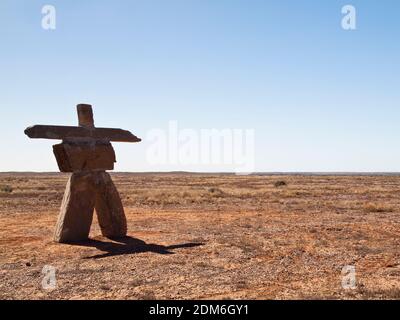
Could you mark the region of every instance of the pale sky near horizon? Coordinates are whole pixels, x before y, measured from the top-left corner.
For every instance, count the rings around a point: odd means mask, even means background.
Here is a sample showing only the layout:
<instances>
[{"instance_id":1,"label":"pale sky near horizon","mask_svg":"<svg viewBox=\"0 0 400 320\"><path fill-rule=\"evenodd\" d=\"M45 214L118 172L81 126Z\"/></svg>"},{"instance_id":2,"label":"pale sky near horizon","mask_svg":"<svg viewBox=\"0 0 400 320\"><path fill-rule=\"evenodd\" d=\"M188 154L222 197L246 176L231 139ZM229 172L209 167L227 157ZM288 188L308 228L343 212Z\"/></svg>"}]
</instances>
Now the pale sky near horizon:
<instances>
[{"instance_id":1,"label":"pale sky near horizon","mask_svg":"<svg viewBox=\"0 0 400 320\"><path fill-rule=\"evenodd\" d=\"M96 126L128 129L144 140L138 144L113 143L117 156L115 171L234 171L229 166L172 164L152 165L145 157L150 144L146 138L152 129L168 129L169 121L177 121L179 129L253 129L255 133L255 171L307 171L400 172L400 151L398 147L400 110L400 2L396 0L319 1L315 0L159 0L125 1L41 1L1 0L0 5L0 142L1 146L0 171L59 171L50 146L58 141L29 139L23 132L26 127L35 124L77 125L75 104L88 103L93 105ZM357 30L346 31L341 28L342 6L352 4L357 10ZM43 6L48 4L56 7L56 30L44 30L41 25Z\"/></svg>"}]
</instances>

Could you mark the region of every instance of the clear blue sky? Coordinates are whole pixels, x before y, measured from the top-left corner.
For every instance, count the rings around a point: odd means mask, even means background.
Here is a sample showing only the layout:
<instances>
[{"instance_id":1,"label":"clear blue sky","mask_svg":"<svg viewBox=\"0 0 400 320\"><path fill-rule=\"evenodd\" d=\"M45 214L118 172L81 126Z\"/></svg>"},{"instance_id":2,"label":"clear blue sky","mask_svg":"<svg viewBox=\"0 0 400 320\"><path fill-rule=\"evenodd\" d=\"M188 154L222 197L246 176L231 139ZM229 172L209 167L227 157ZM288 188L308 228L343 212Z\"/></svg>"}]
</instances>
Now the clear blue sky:
<instances>
[{"instance_id":1,"label":"clear blue sky","mask_svg":"<svg viewBox=\"0 0 400 320\"><path fill-rule=\"evenodd\" d=\"M93 103L96 125L126 128L143 138L151 128L167 128L169 120L177 120L180 128L233 128L254 129L256 136L255 171L400 171L399 123L400 115L400 2L396 0L345 1L289 0L230 0L48 1L1 0L0 5L0 96L1 147L0 171L58 171L51 148L55 141L28 139L23 132L26 126L37 124L76 124L75 104ZM147 141L138 144L114 144L117 154L116 171L196 170L206 171L221 170L215 167L151 166L146 160ZM347 32L341 28L341 7L348 3L357 8L357 30ZM41 7L46 4L54 5L57 11L56 31L46 31L41 28Z\"/></svg>"}]
</instances>

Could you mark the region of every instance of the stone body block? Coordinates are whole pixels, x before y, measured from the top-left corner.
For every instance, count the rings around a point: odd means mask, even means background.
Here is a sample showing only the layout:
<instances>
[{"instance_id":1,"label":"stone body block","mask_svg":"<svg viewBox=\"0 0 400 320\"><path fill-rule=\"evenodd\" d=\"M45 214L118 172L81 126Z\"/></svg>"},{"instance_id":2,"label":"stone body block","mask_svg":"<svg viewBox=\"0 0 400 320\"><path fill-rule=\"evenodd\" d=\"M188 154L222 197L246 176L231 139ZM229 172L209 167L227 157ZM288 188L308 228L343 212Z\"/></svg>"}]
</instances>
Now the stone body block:
<instances>
[{"instance_id":1,"label":"stone body block","mask_svg":"<svg viewBox=\"0 0 400 320\"><path fill-rule=\"evenodd\" d=\"M62 143L53 146L53 151L57 161L60 172L71 172L105 170L113 170L116 161L114 149L110 143L95 144L91 143L86 144L80 143L76 144L70 143Z\"/></svg>"}]
</instances>

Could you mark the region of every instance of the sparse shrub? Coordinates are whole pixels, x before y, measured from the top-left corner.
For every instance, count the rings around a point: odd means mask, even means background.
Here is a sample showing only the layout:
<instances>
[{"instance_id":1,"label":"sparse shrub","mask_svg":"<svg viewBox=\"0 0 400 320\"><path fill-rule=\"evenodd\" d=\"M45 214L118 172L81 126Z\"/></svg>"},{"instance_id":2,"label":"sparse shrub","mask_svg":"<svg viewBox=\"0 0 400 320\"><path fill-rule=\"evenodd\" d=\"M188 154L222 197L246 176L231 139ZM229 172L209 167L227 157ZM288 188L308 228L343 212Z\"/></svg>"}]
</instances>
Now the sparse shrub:
<instances>
[{"instance_id":1,"label":"sparse shrub","mask_svg":"<svg viewBox=\"0 0 400 320\"><path fill-rule=\"evenodd\" d=\"M400 299L400 289L396 288L384 289L372 290L374 289L368 289L363 286L356 291L360 294L361 294L363 299L396 299L396 300Z\"/></svg>"},{"instance_id":2,"label":"sparse shrub","mask_svg":"<svg viewBox=\"0 0 400 320\"><path fill-rule=\"evenodd\" d=\"M112 290L111 289L111 287L107 285L102 284L101 286L100 284L100 289L106 291Z\"/></svg>"},{"instance_id":3,"label":"sparse shrub","mask_svg":"<svg viewBox=\"0 0 400 320\"><path fill-rule=\"evenodd\" d=\"M381 204L369 203L364 206L365 211L370 212L382 213L383 212L393 212L393 208L386 205Z\"/></svg>"},{"instance_id":4,"label":"sparse shrub","mask_svg":"<svg viewBox=\"0 0 400 320\"><path fill-rule=\"evenodd\" d=\"M220 189L215 187L212 187L207 190L212 194L213 197L222 197L224 196L224 192Z\"/></svg>"},{"instance_id":5,"label":"sparse shrub","mask_svg":"<svg viewBox=\"0 0 400 320\"><path fill-rule=\"evenodd\" d=\"M134 279L130 281L129 284L130 286L134 287L138 287L144 284L146 282L141 279Z\"/></svg>"},{"instance_id":6,"label":"sparse shrub","mask_svg":"<svg viewBox=\"0 0 400 320\"><path fill-rule=\"evenodd\" d=\"M0 191L3 192L7 193L11 193L13 192L13 188L11 186L7 185L1 185L0 187Z\"/></svg>"},{"instance_id":7,"label":"sparse shrub","mask_svg":"<svg viewBox=\"0 0 400 320\"><path fill-rule=\"evenodd\" d=\"M140 300L155 300L156 298L155 294L152 291L148 290L144 290L146 291L142 291L141 295L137 298Z\"/></svg>"},{"instance_id":8,"label":"sparse shrub","mask_svg":"<svg viewBox=\"0 0 400 320\"><path fill-rule=\"evenodd\" d=\"M248 288L248 286L245 280L239 280L236 284L236 288L240 290L247 288Z\"/></svg>"},{"instance_id":9,"label":"sparse shrub","mask_svg":"<svg viewBox=\"0 0 400 320\"><path fill-rule=\"evenodd\" d=\"M287 183L285 181L281 180L277 181L274 183L274 186L278 188L279 187L287 186Z\"/></svg>"}]
</instances>

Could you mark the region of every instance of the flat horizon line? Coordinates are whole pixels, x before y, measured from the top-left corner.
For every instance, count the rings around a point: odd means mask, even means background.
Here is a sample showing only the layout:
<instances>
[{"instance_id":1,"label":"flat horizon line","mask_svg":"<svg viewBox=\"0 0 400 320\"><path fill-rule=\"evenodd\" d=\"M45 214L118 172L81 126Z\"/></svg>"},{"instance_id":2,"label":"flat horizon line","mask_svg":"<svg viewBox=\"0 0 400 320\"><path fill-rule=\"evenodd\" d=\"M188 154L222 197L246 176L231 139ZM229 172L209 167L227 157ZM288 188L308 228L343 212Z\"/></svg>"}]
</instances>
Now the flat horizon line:
<instances>
[{"instance_id":1,"label":"flat horizon line","mask_svg":"<svg viewBox=\"0 0 400 320\"><path fill-rule=\"evenodd\" d=\"M329 175L348 176L366 176L370 175L379 176L400 176L400 172L385 171L381 172L377 171L270 171L265 171L249 173L221 172L213 172L187 171L106 171L112 174L175 174L198 175L223 175L252 176L285 175L303 175L316 176L320 175L325 176ZM52 175L59 174L70 174L56 171L0 171L0 175L9 174L48 174Z\"/></svg>"}]
</instances>

